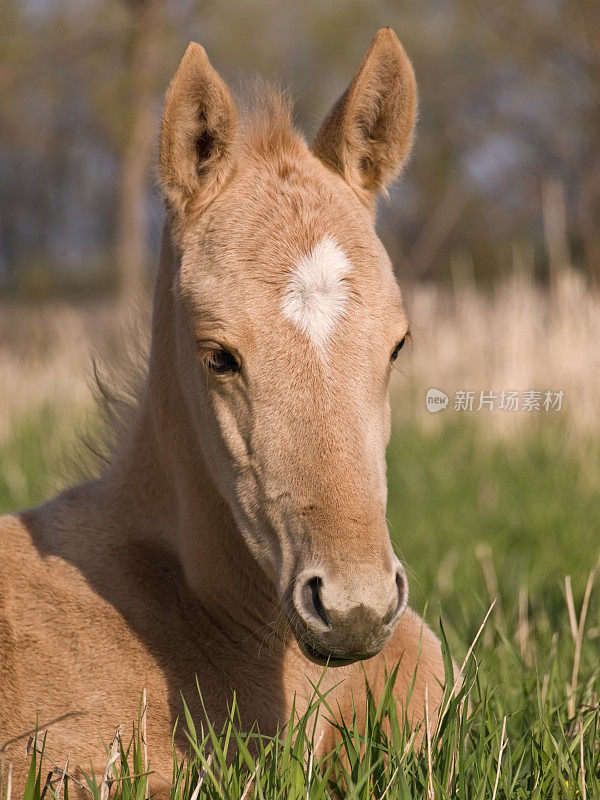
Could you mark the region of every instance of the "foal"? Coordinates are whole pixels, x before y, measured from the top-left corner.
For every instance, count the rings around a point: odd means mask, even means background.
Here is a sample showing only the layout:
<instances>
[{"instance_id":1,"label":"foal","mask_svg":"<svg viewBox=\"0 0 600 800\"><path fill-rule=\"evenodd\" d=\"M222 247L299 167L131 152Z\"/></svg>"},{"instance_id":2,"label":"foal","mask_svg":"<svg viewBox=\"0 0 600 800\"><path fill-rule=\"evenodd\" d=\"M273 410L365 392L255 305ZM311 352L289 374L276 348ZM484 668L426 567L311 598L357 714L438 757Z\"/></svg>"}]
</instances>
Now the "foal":
<instances>
[{"instance_id":1,"label":"foal","mask_svg":"<svg viewBox=\"0 0 600 800\"><path fill-rule=\"evenodd\" d=\"M406 573L392 550L386 523L385 451L390 427L388 395L389 376L409 328L388 257L373 230L376 196L397 175L411 147L417 93L411 64L392 30L377 33L354 79L321 126L311 150L291 125L286 105L276 95L268 96L253 117L240 122L230 93L199 45L190 44L167 94L161 133L160 173L167 211L155 297L149 374L132 422L101 478L71 489L44 505L0 521L0 748L38 724L49 727L49 748L56 759L71 753L71 764L105 760L101 737L108 741L116 723L135 719L143 687L151 699L148 728L156 780L171 776L171 735L184 696L197 719L203 716L195 684L197 675L208 715L219 727L235 690L244 723L271 735L290 715L293 701L302 713L325 664L330 664L322 688L333 688L331 706L351 715L353 695L364 691L364 670L375 692L382 690L385 672L401 661L395 688L398 704L405 705L408 686L417 667L408 713L415 720L422 718L427 685L432 715L440 699L444 673L439 641L408 606ZM23 759L12 756L9 744L6 757L23 771Z\"/></svg>"}]
</instances>

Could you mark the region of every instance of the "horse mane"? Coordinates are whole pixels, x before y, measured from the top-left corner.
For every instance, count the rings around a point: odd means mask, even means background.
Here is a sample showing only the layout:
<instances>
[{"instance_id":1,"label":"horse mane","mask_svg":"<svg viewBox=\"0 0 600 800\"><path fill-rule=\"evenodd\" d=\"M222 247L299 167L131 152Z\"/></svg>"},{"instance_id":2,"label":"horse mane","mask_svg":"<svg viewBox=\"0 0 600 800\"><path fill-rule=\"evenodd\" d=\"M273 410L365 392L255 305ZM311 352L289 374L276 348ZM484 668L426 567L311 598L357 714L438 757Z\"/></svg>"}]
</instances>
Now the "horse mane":
<instances>
[{"instance_id":1,"label":"horse mane","mask_svg":"<svg viewBox=\"0 0 600 800\"><path fill-rule=\"evenodd\" d=\"M285 154L298 155L307 148L304 137L296 126L293 119L294 105L289 91L263 80L256 80L250 84L240 102L241 114L241 129L245 147L258 156L264 159L272 159Z\"/></svg>"},{"instance_id":2,"label":"horse mane","mask_svg":"<svg viewBox=\"0 0 600 800\"><path fill-rule=\"evenodd\" d=\"M150 295L137 298L134 304L135 311L118 312L115 324L119 332L119 346L118 351L113 347L109 353L93 353L91 360L90 389L93 399L93 415L78 434L81 447L77 448L68 466L70 471L82 479L97 477L111 461L115 453L130 432L147 384L151 330Z\"/></svg>"}]
</instances>

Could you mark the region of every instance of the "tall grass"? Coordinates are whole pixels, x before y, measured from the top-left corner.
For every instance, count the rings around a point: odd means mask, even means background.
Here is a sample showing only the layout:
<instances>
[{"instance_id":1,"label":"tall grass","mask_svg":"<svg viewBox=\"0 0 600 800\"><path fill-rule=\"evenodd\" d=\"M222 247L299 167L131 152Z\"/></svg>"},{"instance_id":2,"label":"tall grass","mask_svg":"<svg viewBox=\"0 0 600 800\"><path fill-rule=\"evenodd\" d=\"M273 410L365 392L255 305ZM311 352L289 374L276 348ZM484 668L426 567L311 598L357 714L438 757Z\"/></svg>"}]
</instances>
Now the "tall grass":
<instances>
[{"instance_id":1,"label":"tall grass","mask_svg":"<svg viewBox=\"0 0 600 800\"><path fill-rule=\"evenodd\" d=\"M307 712L300 716L293 711L287 724L272 738L242 727L234 697L228 719L221 730L215 730L209 719L193 720L186 707L183 724L189 745L187 758L174 758L170 797L174 800L222 799L329 800L341 797L368 800L375 798L472 800L476 798L537 800L543 798L594 798L600 796L600 714L597 698L599 684L598 667L582 681L567 681L569 663L554 656L566 644L554 637L554 647L533 672L526 667L514 643L505 636L493 647L510 668L510 685L495 684L486 677L485 662L491 651L484 638L482 622L458 676L454 674L448 647L443 638L446 671L446 690L437 722L427 705L421 728L412 728L393 696L395 670L390 674L381 698L376 700L366 684L364 696L355 700L365 712L365 722L359 725L356 714L337 725L337 745L332 752L321 752L316 731L319 718L334 720L335 711L317 685ZM152 773L152 752L145 749L141 723L126 737L120 725L108 750L103 773L90 768L77 778L71 776L68 765L56 765L51 757L52 731L40 732L30 745L30 769L24 796L28 800L68 795L76 782L91 799L104 800L108 797L141 800L148 796L148 780ZM573 614L575 652L585 629L585 613L578 619L573 605L565 615ZM9 800L5 786L0 797Z\"/></svg>"},{"instance_id":2,"label":"tall grass","mask_svg":"<svg viewBox=\"0 0 600 800\"><path fill-rule=\"evenodd\" d=\"M44 306L12 306L4 304L0 308L0 445L12 437L17 426L25 420L37 417L42 407L62 408L64 416L90 407L91 399L89 381L92 354L96 347L108 353L106 332L114 327L114 313L109 308L89 307L76 308L63 304L55 304Z\"/></svg>"},{"instance_id":3,"label":"tall grass","mask_svg":"<svg viewBox=\"0 0 600 800\"><path fill-rule=\"evenodd\" d=\"M478 290L464 265L456 268L454 289L445 291L436 286L419 285L408 296L414 343L406 362L399 363L403 377L396 381L398 413L407 413L426 425L439 425L458 414L467 414L491 436L517 434L555 418L580 441L588 435L596 436L600 428L600 295L591 289L583 277L572 269L564 269L549 288L541 288L534 283L531 272L516 257L514 267L488 291ZM493 391L498 397L502 391L564 391L561 411L500 411L496 400L495 409L470 412L453 410L453 396L459 390ZM441 389L450 396L449 408L434 415L426 411L425 392L430 387ZM407 395L413 401L406 406Z\"/></svg>"},{"instance_id":4,"label":"tall grass","mask_svg":"<svg viewBox=\"0 0 600 800\"><path fill-rule=\"evenodd\" d=\"M389 522L394 542L408 567L412 602L441 632L440 617L454 657L461 661L493 600L494 608L466 663L463 689L451 698L441 724L416 736L387 695L379 706L366 690L367 725L346 719L336 752L327 756L315 751L315 718L332 716L319 692L309 713L288 723L274 739L241 728L234 703L225 728L216 732L207 720L178 720L188 733L189 757L174 761L172 798L335 798L517 798L591 798L600 796L600 719L599 714L600 608L593 582L586 584L600 549L599 493L600 299L570 268L556 273L548 290L535 285L520 253L513 268L489 291L477 290L464 264L455 265L453 289L419 285L407 293L413 329L413 347L404 352L394 379L395 425L389 452ZM2 309L0 316L0 512L41 501L69 477L56 478L57 467L76 446L76 431L93 405L90 385L92 354L98 353L110 364L119 360L124 328L112 309L48 306L43 309ZM103 772L87 767L84 794L106 800L106 796L143 799L147 793L147 772L152 770L152 713L148 713L148 767L140 721L114 719L125 726L113 744L117 759ZM458 390L563 390L566 398L561 412L457 412L450 407L434 416L426 411L424 395L431 386L452 394ZM55 764L51 728L31 744L27 800L73 793L73 765ZM6 800L8 790L5 769L0 800ZM13 749L5 762L26 756Z\"/></svg>"}]
</instances>

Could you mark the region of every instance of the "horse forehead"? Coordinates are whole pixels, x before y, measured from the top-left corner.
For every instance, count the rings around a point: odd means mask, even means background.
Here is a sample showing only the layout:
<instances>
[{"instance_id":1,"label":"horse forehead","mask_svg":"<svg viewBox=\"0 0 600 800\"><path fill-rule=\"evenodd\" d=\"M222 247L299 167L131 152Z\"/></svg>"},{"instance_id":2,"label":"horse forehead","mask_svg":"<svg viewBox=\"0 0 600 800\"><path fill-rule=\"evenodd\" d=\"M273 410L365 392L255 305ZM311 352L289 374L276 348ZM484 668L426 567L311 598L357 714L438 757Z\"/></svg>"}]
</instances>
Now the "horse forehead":
<instances>
[{"instance_id":1,"label":"horse forehead","mask_svg":"<svg viewBox=\"0 0 600 800\"><path fill-rule=\"evenodd\" d=\"M284 317L305 337L311 342L319 353L325 354L337 323L348 314L348 306L353 288L352 275L356 268L349 256L332 235L327 234L315 243L308 251L301 254L295 261L286 277L281 300L279 305Z\"/></svg>"},{"instance_id":2,"label":"horse forehead","mask_svg":"<svg viewBox=\"0 0 600 800\"><path fill-rule=\"evenodd\" d=\"M400 291L385 253L360 242L356 242L330 232L318 232L292 247L280 248L273 242L272 251L278 253L276 258L246 259L242 270L235 270L233 258L222 294L235 317L243 310L249 324L256 330L256 322L267 318L269 323L265 330L266 338L281 334L283 329L312 345L317 352L324 354L332 340L342 327L360 337L360 332L381 324L381 317L389 318L403 312Z\"/></svg>"},{"instance_id":3,"label":"horse forehead","mask_svg":"<svg viewBox=\"0 0 600 800\"><path fill-rule=\"evenodd\" d=\"M209 246L208 271L219 286L218 295L224 306L224 317L244 320L257 335L256 322L267 316L269 324L260 337L269 340L285 331L308 343L320 354L324 354L343 322L345 328L369 328L379 312L401 307L400 293L388 258L372 227L372 223L342 190L338 191L319 175L312 175L300 170L292 181L277 181L269 174L264 174L262 187L256 179L241 183L235 192L235 202L229 202L227 215L222 216L218 207L209 236L203 239Z\"/></svg>"}]
</instances>

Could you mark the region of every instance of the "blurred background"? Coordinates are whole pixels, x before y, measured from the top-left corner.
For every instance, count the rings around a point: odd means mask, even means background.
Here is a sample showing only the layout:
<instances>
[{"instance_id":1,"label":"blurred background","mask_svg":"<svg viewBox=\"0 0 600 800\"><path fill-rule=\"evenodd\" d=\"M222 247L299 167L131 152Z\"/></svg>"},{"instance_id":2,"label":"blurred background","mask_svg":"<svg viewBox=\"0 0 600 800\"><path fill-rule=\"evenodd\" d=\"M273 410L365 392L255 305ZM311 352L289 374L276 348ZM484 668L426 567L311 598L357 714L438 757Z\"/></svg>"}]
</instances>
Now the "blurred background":
<instances>
[{"instance_id":1,"label":"blurred background","mask_svg":"<svg viewBox=\"0 0 600 800\"><path fill-rule=\"evenodd\" d=\"M311 139L327 109L347 85L378 27L393 26L413 61L420 89L420 116L414 154L402 178L380 210L379 231L395 265L413 322L413 341L394 377L395 428L389 453L390 523L397 546L411 569L413 604L440 607L463 633L479 620L489 597L500 595L496 622L514 633L524 659L549 636L564 608L561 586L567 572L579 597L600 549L599 479L600 317L600 4L595 0L376 0L308 0L293 4L258 0L2 0L0 20L0 512L41 501L73 478L72 459L86 463L76 436L82 428L103 436L90 385L92 357L100 357L109 375L122 360L124 328L139 312L145 319L155 270L163 212L154 172L159 115L165 90L189 39L204 44L214 65L235 89L257 73L293 90L297 123ZM560 408L508 411L479 405L479 392L564 392ZM434 415L426 409L426 391L434 387L449 395L448 408ZM455 410L456 392L475 391L473 410Z\"/></svg>"},{"instance_id":2,"label":"blurred background","mask_svg":"<svg viewBox=\"0 0 600 800\"><path fill-rule=\"evenodd\" d=\"M409 170L381 212L381 233L403 279L449 281L452 258L469 259L476 278L488 282L505 271L516 245L524 250L536 277L544 281L558 262L572 260L586 277L598 279L600 248L597 233L600 211L600 77L599 8L596 0L421 0L413 2L353 0L283 4L265 0L4 0L0 14L2 49L0 163L0 285L2 291L38 296L125 291L153 271L160 228L161 206L153 177L158 119L165 88L189 39L203 43L222 74L236 87L257 73L290 88L297 99L296 119L310 139L333 100L345 88L378 26L391 25L413 59L420 87L421 109L417 144Z\"/></svg>"}]
</instances>

